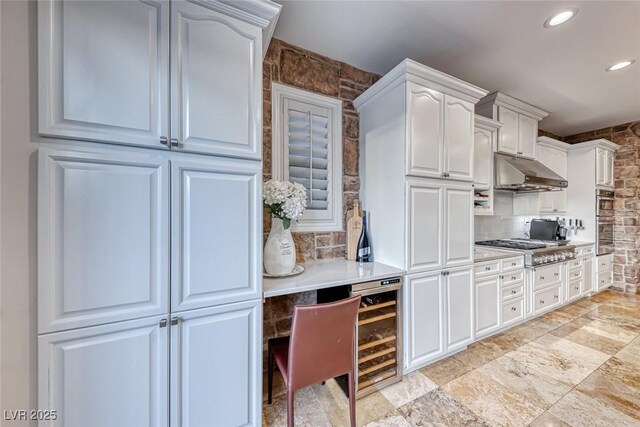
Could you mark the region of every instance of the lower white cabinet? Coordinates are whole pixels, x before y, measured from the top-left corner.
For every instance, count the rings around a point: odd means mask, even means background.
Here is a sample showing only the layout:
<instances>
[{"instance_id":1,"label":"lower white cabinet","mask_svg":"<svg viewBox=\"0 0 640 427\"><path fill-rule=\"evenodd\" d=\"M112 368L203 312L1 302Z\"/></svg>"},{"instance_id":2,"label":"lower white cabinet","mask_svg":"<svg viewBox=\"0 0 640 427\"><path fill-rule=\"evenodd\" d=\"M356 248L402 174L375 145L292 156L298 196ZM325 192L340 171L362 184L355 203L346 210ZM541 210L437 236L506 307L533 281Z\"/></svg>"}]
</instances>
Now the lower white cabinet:
<instances>
[{"instance_id":1,"label":"lower white cabinet","mask_svg":"<svg viewBox=\"0 0 640 427\"><path fill-rule=\"evenodd\" d=\"M168 426L169 383L168 350L169 326L161 327L160 323L165 317L156 316L147 318L42 335L38 339L39 350L38 408L44 410L57 410L57 420L40 422L40 425L72 427L121 427Z\"/></svg>"},{"instance_id":2,"label":"lower white cabinet","mask_svg":"<svg viewBox=\"0 0 640 427\"><path fill-rule=\"evenodd\" d=\"M500 280L499 276L493 276L488 278L476 278L475 287L475 332L476 336L484 335L500 328Z\"/></svg>"},{"instance_id":3,"label":"lower white cabinet","mask_svg":"<svg viewBox=\"0 0 640 427\"><path fill-rule=\"evenodd\" d=\"M407 276L405 288L405 320L406 366L407 370L413 370L445 354L466 346L473 340L473 318L474 314L473 293L473 267L469 266L450 270L416 274Z\"/></svg>"},{"instance_id":4,"label":"lower white cabinet","mask_svg":"<svg viewBox=\"0 0 640 427\"><path fill-rule=\"evenodd\" d=\"M210 426L259 426L261 405L262 300L249 301L184 312L176 316L159 316L48 334L39 336L39 409L57 410L57 419L40 425L79 427Z\"/></svg>"},{"instance_id":5,"label":"lower white cabinet","mask_svg":"<svg viewBox=\"0 0 640 427\"><path fill-rule=\"evenodd\" d=\"M594 272L593 268L594 256L584 257L583 264L583 293L591 292L594 291Z\"/></svg>"},{"instance_id":6,"label":"lower white cabinet","mask_svg":"<svg viewBox=\"0 0 640 427\"><path fill-rule=\"evenodd\" d=\"M597 287L597 291L600 291L609 287L613 284L613 254L604 254L596 257L596 268L597 282L596 280Z\"/></svg>"}]
</instances>

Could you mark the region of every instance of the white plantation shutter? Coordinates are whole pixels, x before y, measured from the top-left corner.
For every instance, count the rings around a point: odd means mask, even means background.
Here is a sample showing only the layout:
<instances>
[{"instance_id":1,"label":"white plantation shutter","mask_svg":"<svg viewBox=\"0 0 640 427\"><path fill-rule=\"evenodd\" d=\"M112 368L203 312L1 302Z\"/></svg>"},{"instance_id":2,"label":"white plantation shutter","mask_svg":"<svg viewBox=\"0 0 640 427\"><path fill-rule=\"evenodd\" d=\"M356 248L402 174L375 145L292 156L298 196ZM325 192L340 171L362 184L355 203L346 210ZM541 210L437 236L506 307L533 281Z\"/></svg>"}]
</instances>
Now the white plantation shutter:
<instances>
[{"instance_id":1,"label":"white plantation shutter","mask_svg":"<svg viewBox=\"0 0 640 427\"><path fill-rule=\"evenodd\" d=\"M307 191L307 209L298 224L293 225L294 231L326 231L342 229L342 175L341 102L335 99L276 84L273 92L274 100L274 120L273 151L274 179L283 179L302 184Z\"/></svg>"}]
</instances>

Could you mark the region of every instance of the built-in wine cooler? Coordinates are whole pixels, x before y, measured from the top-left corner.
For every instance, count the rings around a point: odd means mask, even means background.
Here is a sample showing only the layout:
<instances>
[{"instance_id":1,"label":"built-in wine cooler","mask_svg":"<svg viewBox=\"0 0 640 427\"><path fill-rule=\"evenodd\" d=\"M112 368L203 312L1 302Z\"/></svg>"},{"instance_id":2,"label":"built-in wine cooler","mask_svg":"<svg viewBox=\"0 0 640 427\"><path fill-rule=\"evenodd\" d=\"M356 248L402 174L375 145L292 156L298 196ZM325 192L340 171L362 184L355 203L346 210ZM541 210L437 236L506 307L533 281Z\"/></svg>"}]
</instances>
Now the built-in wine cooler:
<instances>
[{"instance_id":1,"label":"built-in wine cooler","mask_svg":"<svg viewBox=\"0 0 640 427\"><path fill-rule=\"evenodd\" d=\"M403 279L399 277L386 279L337 288L318 291L318 303L329 302L355 295L361 296L356 335L357 348L355 353L357 370L356 393L356 398L362 397L386 386L401 380L402 371L401 290ZM344 391L348 393L347 377L343 376L336 379Z\"/></svg>"}]
</instances>

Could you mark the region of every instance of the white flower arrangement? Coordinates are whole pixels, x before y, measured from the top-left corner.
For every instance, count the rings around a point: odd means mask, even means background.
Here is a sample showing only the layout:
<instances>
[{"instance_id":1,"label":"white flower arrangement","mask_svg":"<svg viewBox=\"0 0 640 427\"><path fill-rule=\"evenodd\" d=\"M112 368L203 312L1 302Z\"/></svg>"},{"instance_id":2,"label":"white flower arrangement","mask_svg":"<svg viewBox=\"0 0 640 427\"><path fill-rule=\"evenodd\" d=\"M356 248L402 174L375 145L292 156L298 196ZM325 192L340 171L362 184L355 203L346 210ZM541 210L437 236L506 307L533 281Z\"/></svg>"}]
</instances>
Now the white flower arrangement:
<instances>
[{"instance_id":1,"label":"white flower arrangement","mask_svg":"<svg viewBox=\"0 0 640 427\"><path fill-rule=\"evenodd\" d=\"M263 204L272 216L282 220L284 229L288 229L292 221L297 221L302 215L307 205L307 196L306 191L303 185L286 181L269 180L264 184L263 195Z\"/></svg>"}]
</instances>

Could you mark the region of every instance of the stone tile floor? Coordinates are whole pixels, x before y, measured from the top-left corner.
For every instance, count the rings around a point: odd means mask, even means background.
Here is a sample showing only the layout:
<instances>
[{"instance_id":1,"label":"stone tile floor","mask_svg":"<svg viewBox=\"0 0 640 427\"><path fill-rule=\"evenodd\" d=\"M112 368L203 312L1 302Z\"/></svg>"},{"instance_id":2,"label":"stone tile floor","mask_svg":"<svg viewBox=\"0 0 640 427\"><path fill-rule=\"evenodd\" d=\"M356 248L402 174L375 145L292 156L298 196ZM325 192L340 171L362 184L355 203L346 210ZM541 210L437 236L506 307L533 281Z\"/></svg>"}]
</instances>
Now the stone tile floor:
<instances>
[{"instance_id":1,"label":"stone tile floor","mask_svg":"<svg viewBox=\"0 0 640 427\"><path fill-rule=\"evenodd\" d=\"M640 426L640 296L609 291L605 291L473 344L464 351L405 376L402 381L357 401L357 425L376 426L572 426L599 426L607 427ZM318 384L296 393L296 426L348 426L348 402L335 381L331 380L324 385ZM286 399L281 379L276 386L280 393L271 405L263 404L263 426L286 426ZM282 378L276 371L275 378Z\"/></svg>"}]
</instances>

